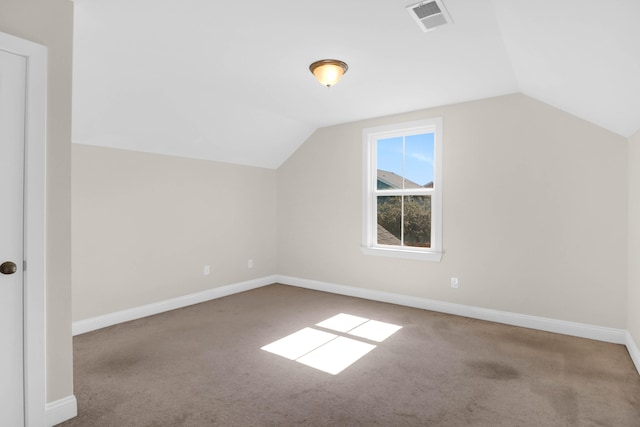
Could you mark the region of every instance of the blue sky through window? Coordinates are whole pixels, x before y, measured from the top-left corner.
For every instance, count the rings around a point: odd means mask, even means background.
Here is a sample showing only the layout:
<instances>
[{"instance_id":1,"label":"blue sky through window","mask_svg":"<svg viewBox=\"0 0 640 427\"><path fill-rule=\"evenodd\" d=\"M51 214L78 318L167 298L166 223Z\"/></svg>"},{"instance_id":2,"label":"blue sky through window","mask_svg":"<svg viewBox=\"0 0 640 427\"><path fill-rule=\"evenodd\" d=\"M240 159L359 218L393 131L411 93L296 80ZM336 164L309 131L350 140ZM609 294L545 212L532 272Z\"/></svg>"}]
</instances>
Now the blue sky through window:
<instances>
[{"instance_id":1,"label":"blue sky through window","mask_svg":"<svg viewBox=\"0 0 640 427\"><path fill-rule=\"evenodd\" d=\"M377 141L377 168L392 172L418 184L422 186L434 180L434 133L425 133L427 134L412 135L404 138L404 174L403 171L403 137L398 137L383 139Z\"/></svg>"}]
</instances>

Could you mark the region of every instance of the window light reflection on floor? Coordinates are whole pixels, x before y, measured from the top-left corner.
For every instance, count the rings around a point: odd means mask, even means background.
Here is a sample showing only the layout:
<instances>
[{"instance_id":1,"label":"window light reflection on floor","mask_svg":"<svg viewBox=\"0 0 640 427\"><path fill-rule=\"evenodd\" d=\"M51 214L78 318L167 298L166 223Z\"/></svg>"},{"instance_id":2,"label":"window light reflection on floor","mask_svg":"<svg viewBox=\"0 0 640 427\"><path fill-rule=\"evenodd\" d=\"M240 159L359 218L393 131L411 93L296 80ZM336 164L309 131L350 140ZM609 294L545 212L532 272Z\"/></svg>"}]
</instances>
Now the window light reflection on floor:
<instances>
[{"instance_id":1,"label":"window light reflection on floor","mask_svg":"<svg viewBox=\"0 0 640 427\"><path fill-rule=\"evenodd\" d=\"M331 333L312 327L307 327L288 336L262 347L262 350L290 359L330 374L336 375L374 349L376 345L361 340L360 338L371 341L380 343L399 330L401 326L341 313L314 325L317 327L335 332Z\"/></svg>"},{"instance_id":2,"label":"window light reflection on floor","mask_svg":"<svg viewBox=\"0 0 640 427\"><path fill-rule=\"evenodd\" d=\"M336 335L310 328L305 328L288 336L261 348L264 350L276 354L291 360L295 360L303 356L334 339L338 337Z\"/></svg>"},{"instance_id":3,"label":"window light reflection on floor","mask_svg":"<svg viewBox=\"0 0 640 427\"><path fill-rule=\"evenodd\" d=\"M316 325L324 328L333 330L339 332L347 332L364 323L368 321L369 319L342 313L334 316L321 322L316 324Z\"/></svg>"},{"instance_id":4,"label":"window light reflection on floor","mask_svg":"<svg viewBox=\"0 0 640 427\"><path fill-rule=\"evenodd\" d=\"M325 372L335 375L339 373L375 348L376 346L352 339L343 337L337 337L337 338L298 359L298 362Z\"/></svg>"},{"instance_id":5,"label":"window light reflection on floor","mask_svg":"<svg viewBox=\"0 0 640 427\"><path fill-rule=\"evenodd\" d=\"M402 328L400 326L374 320L370 320L348 332L351 335L377 342L381 342Z\"/></svg>"}]
</instances>

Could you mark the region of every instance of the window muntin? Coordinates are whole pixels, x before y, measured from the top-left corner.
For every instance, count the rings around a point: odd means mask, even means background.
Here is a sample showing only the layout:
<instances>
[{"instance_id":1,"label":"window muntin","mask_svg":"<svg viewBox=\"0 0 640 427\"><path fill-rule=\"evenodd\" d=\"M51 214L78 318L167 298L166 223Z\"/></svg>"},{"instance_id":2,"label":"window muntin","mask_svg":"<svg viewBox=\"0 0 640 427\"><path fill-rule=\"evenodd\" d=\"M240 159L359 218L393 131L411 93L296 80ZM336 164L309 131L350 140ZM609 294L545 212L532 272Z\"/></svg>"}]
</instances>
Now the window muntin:
<instances>
[{"instance_id":1,"label":"window muntin","mask_svg":"<svg viewBox=\"0 0 640 427\"><path fill-rule=\"evenodd\" d=\"M439 261L441 256L441 179L442 123L441 118L375 128L365 129L363 133L365 158L363 208L364 212L363 227L363 252L371 254L401 256Z\"/></svg>"}]
</instances>

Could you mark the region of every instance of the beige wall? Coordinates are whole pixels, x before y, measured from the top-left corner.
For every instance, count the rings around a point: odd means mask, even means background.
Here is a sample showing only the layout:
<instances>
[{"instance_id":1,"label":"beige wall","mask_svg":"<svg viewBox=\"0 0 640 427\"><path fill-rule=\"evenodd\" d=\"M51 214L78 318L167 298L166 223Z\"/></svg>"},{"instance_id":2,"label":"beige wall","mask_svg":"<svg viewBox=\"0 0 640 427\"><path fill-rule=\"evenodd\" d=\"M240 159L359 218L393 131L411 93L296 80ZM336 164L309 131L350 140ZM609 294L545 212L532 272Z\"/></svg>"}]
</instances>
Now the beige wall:
<instances>
[{"instance_id":1,"label":"beige wall","mask_svg":"<svg viewBox=\"0 0 640 427\"><path fill-rule=\"evenodd\" d=\"M47 312L47 401L51 402L73 394L71 326L70 194L71 94L73 14L73 3L68 0L1 0L0 5L0 31L44 45L48 48L48 102L47 135L47 262L46 270L47 290L46 308Z\"/></svg>"},{"instance_id":2,"label":"beige wall","mask_svg":"<svg viewBox=\"0 0 640 427\"><path fill-rule=\"evenodd\" d=\"M72 201L73 232L72 237L73 271L73 321L81 320L217 287L275 274L276 262L276 174L274 170L82 145L73 144L72 155L73 170ZM203 276L203 265L211 265L211 275ZM254 259L254 269L247 269L247 259Z\"/></svg>"},{"instance_id":3,"label":"beige wall","mask_svg":"<svg viewBox=\"0 0 640 427\"><path fill-rule=\"evenodd\" d=\"M640 130L629 140L629 189L629 232L628 275L629 273L628 306L627 310L628 314L627 328L633 337L636 344L640 346Z\"/></svg>"},{"instance_id":4,"label":"beige wall","mask_svg":"<svg viewBox=\"0 0 640 427\"><path fill-rule=\"evenodd\" d=\"M626 264L627 196L627 143L626 139L525 96L518 94L330 127L317 130L278 170L278 273L291 276L544 317L626 329L627 268ZM444 117L443 261L438 263L367 256L361 253L362 128L438 116ZM460 289L450 289L451 276L460 278Z\"/></svg>"}]
</instances>

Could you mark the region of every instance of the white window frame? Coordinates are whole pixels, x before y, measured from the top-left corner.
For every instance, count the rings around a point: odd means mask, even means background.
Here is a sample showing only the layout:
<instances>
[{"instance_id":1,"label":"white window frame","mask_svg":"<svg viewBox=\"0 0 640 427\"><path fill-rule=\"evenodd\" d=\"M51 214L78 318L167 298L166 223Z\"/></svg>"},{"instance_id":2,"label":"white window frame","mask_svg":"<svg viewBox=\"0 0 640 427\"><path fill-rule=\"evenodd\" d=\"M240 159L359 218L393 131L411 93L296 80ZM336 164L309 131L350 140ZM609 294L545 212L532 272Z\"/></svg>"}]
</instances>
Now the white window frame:
<instances>
[{"instance_id":1,"label":"white window frame","mask_svg":"<svg viewBox=\"0 0 640 427\"><path fill-rule=\"evenodd\" d=\"M442 154L443 139L442 117L434 118L363 129L363 195L362 244L361 248L364 254L412 259L439 262L442 257ZM419 194L431 195L431 237L430 248L425 248L377 244L377 196L381 194L392 196L397 195L407 195L408 190L377 190L377 140L413 135L433 132L434 136L434 183L433 188L418 189ZM416 190L412 189L410 194L416 194Z\"/></svg>"}]
</instances>

